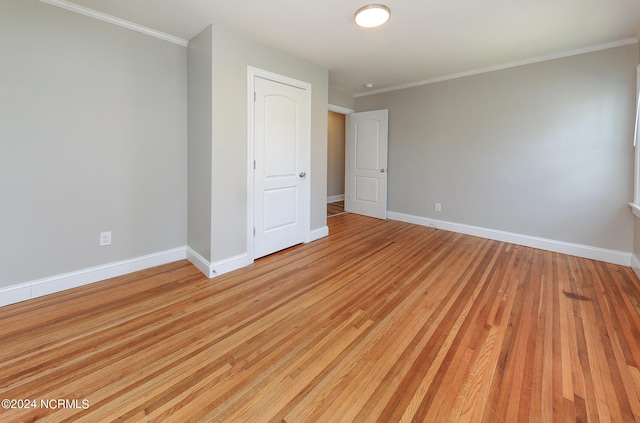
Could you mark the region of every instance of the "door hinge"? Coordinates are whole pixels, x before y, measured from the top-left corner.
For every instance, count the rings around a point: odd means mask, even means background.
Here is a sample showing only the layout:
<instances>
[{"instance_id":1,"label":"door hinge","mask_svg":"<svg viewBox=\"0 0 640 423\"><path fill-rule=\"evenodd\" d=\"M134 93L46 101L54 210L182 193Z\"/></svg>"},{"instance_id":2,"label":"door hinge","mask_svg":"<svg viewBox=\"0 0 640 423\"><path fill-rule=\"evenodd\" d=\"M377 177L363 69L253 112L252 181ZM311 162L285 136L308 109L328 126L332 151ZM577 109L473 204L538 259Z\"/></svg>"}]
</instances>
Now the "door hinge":
<instances>
[{"instance_id":1,"label":"door hinge","mask_svg":"<svg viewBox=\"0 0 640 423\"><path fill-rule=\"evenodd\" d=\"M255 237L256 232L256 228L254 226L253 228L253 236Z\"/></svg>"},{"instance_id":2,"label":"door hinge","mask_svg":"<svg viewBox=\"0 0 640 423\"><path fill-rule=\"evenodd\" d=\"M257 98L256 93L256 92L254 92L254 103L256 100L256 96Z\"/></svg>"},{"instance_id":3,"label":"door hinge","mask_svg":"<svg viewBox=\"0 0 640 423\"><path fill-rule=\"evenodd\" d=\"M254 159L253 164L253 168L255 171L256 167L256 162Z\"/></svg>"}]
</instances>

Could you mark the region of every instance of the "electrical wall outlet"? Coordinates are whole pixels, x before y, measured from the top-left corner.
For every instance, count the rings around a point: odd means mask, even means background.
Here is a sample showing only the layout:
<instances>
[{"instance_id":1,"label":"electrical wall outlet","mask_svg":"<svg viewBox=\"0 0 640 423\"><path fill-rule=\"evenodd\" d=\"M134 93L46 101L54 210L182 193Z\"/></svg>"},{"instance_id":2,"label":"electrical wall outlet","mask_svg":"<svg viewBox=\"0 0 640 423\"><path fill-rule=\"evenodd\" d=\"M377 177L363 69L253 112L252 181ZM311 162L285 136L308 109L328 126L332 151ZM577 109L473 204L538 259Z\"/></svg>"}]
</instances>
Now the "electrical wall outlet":
<instances>
[{"instance_id":1,"label":"electrical wall outlet","mask_svg":"<svg viewBox=\"0 0 640 423\"><path fill-rule=\"evenodd\" d=\"M106 246L111 245L112 235L111 231L107 231L109 232L104 232L100 233L99 244L99 246Z\"/></svg>"},{"instance_id":2,"label":"electrical wall outlet","mask_svg":"<svg viewBox=\"0 0 640 423\"><path fill-rule=\"evenodd\" d=\"M441 203L435 203L435 211L437 212L441 212L442 208Z\"/></svg>"}]
</instances>

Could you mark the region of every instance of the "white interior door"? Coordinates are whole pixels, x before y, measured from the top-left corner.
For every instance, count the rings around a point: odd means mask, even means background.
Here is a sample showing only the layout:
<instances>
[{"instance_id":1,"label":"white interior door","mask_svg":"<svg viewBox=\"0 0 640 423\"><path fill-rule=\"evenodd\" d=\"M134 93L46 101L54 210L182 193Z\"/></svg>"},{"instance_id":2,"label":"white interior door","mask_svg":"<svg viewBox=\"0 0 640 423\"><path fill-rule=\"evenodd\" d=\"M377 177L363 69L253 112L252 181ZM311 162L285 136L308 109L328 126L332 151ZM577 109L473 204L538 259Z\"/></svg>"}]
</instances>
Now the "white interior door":
<instances>
[{"instance_id":1,"label":"white interior door","mask_svg":"<svg viewBox=\"0 0 640 423\"><path fill-rule=\"evenodd\" d=\"M386 220L387 208L387 159L388 137L388 109L349 114L349 127L347 155L348 194L345 203L347 211Z\"/></svg>"},{"instance_id":2,"label":"white interior door","mask_svg":"<svg viewBox=\"0 0 640 423\"><path fill-rule=\"evenodd\" d=\"M254 80L254 214L254 231L253 254L255 259L303 242L309 214L309 178L308 174L310 141L310 100L308 90L256 76Z\"/></svg>"}]
</instances>

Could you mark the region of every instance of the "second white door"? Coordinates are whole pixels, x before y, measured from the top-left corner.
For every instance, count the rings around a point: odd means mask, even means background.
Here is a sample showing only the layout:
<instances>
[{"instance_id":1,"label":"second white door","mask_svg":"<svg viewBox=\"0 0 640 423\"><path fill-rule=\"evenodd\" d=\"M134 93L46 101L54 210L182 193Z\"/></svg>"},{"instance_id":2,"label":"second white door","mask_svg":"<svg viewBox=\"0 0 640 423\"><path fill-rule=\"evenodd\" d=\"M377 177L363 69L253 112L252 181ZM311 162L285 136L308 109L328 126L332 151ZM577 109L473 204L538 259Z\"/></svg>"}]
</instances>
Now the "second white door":
<instances>
[{"instance_id":1,"label":"second white door","mask_svg":"<svg viewBox=\"0 0 640 423\"><path fill-rule=\"evenodd\" d=\"M346 209L350 212L385 219L387 214L387 170L388 126L388 109L349 114L349 128L347 154L348 193L346 200Z\"/></svg>"}]
</instances>

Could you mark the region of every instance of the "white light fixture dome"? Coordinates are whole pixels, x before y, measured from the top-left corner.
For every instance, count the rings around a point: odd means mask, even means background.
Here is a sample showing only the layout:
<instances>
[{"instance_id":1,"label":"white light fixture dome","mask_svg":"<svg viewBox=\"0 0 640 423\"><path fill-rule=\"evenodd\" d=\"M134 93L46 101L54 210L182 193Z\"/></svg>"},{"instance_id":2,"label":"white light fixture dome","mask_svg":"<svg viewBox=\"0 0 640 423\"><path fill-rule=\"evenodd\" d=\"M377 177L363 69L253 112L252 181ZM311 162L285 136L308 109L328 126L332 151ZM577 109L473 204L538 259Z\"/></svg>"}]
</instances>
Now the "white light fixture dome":
<instances>
[{"instance_id":1,"label":"white light fixture dome","mask_svg":"<svg viewBox=\"0 0 640 423\"><path fill-rule=\"evenodd\" d=\"M354 18L357 25L362 27L369 28L376 27L382 25L388 21L390 17L390 9L386 6L379 4L370 4L359 9L355 14Z\"/></svg>"}]
</instances>

